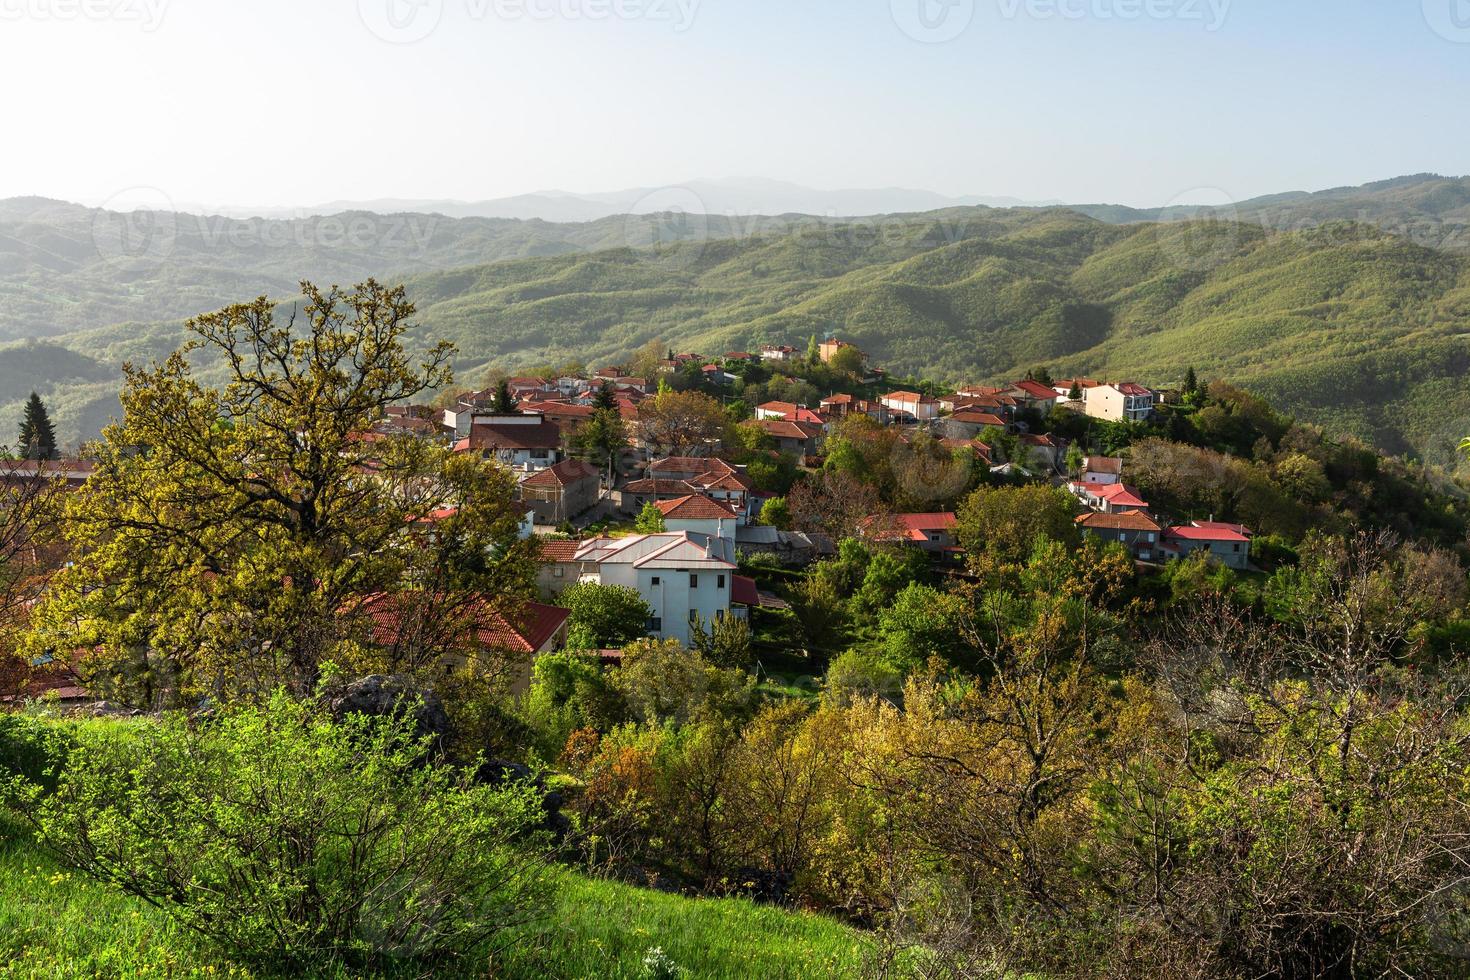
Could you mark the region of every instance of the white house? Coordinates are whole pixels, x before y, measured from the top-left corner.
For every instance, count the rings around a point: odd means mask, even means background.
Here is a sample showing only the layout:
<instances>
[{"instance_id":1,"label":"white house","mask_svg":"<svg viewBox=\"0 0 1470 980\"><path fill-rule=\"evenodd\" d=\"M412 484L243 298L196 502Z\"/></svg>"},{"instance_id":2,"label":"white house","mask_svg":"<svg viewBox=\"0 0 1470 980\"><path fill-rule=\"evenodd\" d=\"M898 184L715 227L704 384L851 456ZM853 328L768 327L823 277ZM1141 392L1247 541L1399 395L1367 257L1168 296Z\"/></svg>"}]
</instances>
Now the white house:
<instances>
[{"instance_id":1,"label":"white house","mask_svg":"<svg viewBox=\"0 0 1470 980\"><path fill-rule=\"evenodd\" d=\"M582 543L572 558L582 569L581 580L636 588L653 611L647 626L649 636L674 639L686 644L690 641L690 627L696 617L708 624L732 614L732 597L736 567L734 540L688 531L679 531L619 538L596 538Z\"/></svg>"},{"instance_id":2,"label":"white house","mask_svg":"<svg viewBox=\"0 0 1470 980\"><path fill-rule=\"evenodd\" d=\"M1122 482L1123 460L1117 457L1095 456L1088 456L1084 458L1080 480L1085 483L1104 484L1112 484Z\"/></svg>"},{"instance_id":3,"label":"white house","mask_svg":"<svg viewBox=\"0 0 1470 980\"><path fill-rule=\"evenodd\" d=\"M1121 382L1084 389L1083 409L1088 416L1114 421L1144 421L1152 414L1155 402L1155 393L1146 387L1130 382Z\"/></svg>"},{"instance_id":4,"label":"white house","mask_svg":"<svg viewBox=\"0 0 1470 980\"><path fill-rule=\"evenodd\" d=\"M881 396L880 403L891 412L903 419L920 421L938 418L940 408L938 400L918 393L906 391L897 391Z\"/></svg>"},{"instance_id":5,"label":"white house","mask_svg":"<svg viewBox=\"0 0 1470 980\"><path fill-rule=\"evenodd\" d=\"M655 502L655 506L662 514L666 531L690 531L713 537L734 540L738 526L743 522L738 514L727 505L702 494L693 494L674 499Z\"/></svg>"}]
</instances>

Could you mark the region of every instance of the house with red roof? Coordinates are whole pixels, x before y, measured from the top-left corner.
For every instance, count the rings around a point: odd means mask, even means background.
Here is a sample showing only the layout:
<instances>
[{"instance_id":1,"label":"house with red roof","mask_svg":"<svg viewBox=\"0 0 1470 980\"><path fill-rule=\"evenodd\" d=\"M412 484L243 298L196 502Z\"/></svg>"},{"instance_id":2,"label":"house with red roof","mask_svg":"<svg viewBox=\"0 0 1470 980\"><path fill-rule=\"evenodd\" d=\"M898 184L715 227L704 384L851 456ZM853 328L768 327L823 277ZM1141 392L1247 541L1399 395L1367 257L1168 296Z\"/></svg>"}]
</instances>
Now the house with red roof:
<instances>
[{"instance_id":1,"label":"house with red roof","mask_svg":"<svg viewBox=\"0 0 1470 980\"><path fill-rule=\"evenodd\" d=\"M591 420L596 410L594 406L553 401L531 401L517 405L521 412L538 414L546 420L557 425L561 436L563 449L569 447L578 434Z\"/></svg>"},{"instance_id":2,"label":"house with red roof","mask_svg":"<svg viewBox=\"0 0 1470 980\"><path fill-rule=\"evenodd\" d=\"M714 537L735 540L738 526L743 522L742 516L725 504L701 493L696 493L673 499L660 501L653 504L661 513L666 531L688 531L701 533Z\"/></svg>"},{"instance_id":3,"label":"house with red roof","mask_svg":"<svg viewBox=\"0 0 1470 980\"><path fill-rule=\"evenodd\" d=\"M1131 510L1147 510L1148 504L1134 490L1121 483L1101 484L1074 480L1069 486L1073 493L1090 509L1105 513L1118 513Z\"/></svg>"},{"instance_id":4,"label":"house with red roof","mask_svg":"<svg viewBox=\"0 0 1470 980\"><path fill-rule=\"evenodd\" d=\"M887 407L880 402L859 398L850 394L842 393L822 399L819 406L822 414L829 419L842 418L853 413L865 415L882 425L888 425L889 415Z\"/></svg>"},{"instance_id":5,"label":"house with red roof","mask_svg":"<svg viewBox=\"0 0 1470 980\"><path fill-rule=\"evenodd\" d=\"M1060 402L1065 400L1065 395L1060 395L1049 385L1028 379L1014 383L1002 393L1019 399L1023 407L1037 411L1044 415Z\"/></svg>"},{"instance_id":6,"label":"house with red roof","mask_svg":"<svg viewBox=\"0 0 1470 980\"><path fill-rule=\"evenodd\" d=\"M940 409L938 400L930 396L910 391L894 391L880 397L881 404L886 407L896 421L910 422L931 420L938 417Z\"/></svg>"},{"instance_id":7,"label":"house with red roof","mask_svg":"<svg viewBox=\"0 0 1470 980\"><path fill-rule=\"evenodd\" d=\"M826 427L827 420L820 414L804 406L793 403L770 401L757 406L754 419L761 421L769 419L795 421Z\"/></svg>"},{"instance_id":8,"label":"house with red roof","mask_svg":"<svg viewBox=\"0 0 1470 980\"><path fill-rule=\"evenodd\" d=\"M1080 478L1082 482L1102 484L1110 484L1122 482L1123 460L1118 457L1094 456L1084 457Z\"/></svg>"},{"instance_id":9,"label":"house with red roof","mask_svg":"<svg viewBox=\"0 0 1470 980\"><path fill-rule=\"evenodd\" d=\"M963 408L944 418L940 424L946 437L954 439L974 439L989 431L1005 431L1008 426L1007 421L996 414L976 409Z\"/></svg>"},{"instance_id":10,"label":"house with red roof","mask_svg":"<svg viewBox=\"0 0 1470 980\"><path fill-rule=\"evenodd\" d=\"M756 423L761 427L767 437L773 440L779 452L795 456L799 459L815 456L819 452L824 426L814 423L772 419L763 419Z\"/></svg>"},{"instance_id":11,"label":"house with red roof","mask_svg":"<svg viewBox=\"0 0 1470 980\"><path fill-rule=\"evenodd\" d=\"M1061 452L1061 443L1054 437L1048 434L1036 434L1026 433L1019 437L1020 451L1024 460L1034 468L1042 470L1056 470Z\"/></svg>"},{"instance_id":12,"label":"house with red roof","mask_svg":"<svg viewBox=\"0 0 1470 980\"><path fill-rule=\"evenodd\" d=\"M1064 379L1054 382L1053 388L1062 398L1063 403L1076 407L1080 407L1087 390L1102 385L1098 380L1082 377ZM1071 397L1074 388L1081 397L1074 401Z\"/></svg>"},{"instance_id":13,"label":"house with red roof","mask_svg":"<svg viewBox=\"0 0 1470 980\"><path fill-rule=\"evenodd\" d=\"M522 502L529 505L543 523L559 524L583 514L597 504L601 494L601 472L596 466L579 459L566 459L550 467L535 471L520 482L519 491Z\"/></svg>"},{"instance_id":14,"label":"house with red roof","mask_svg":"<svg viewBox=\"0 0 1470 980\"><path fill-rule=\"evenodd\" d=\"M903 513L874 518L867 522L863 533L879 542L900 543L931 553L958 553L958 543L954 530L957 520L954 512L936 512L932 513Z\"/></svg>"},{"instance_id":15,"label":"house with red roof","mask_svg":"<svg viewBox=\"0 0 1470 980\"><path fill-rule=\"evenodd\" d=\"M1091 512L1076 517L1078 528L1085 533L1094 535L1106 542L1122 543L1137 560L1149 562L1159 559L1163 533L1163 527L1143 510L1115 513Z\"/></svg>"},{"instance_id":16,"label":"house with red roof","mask_svg":"<svg viewBox=\"0 0 1470 980\"><path fill-rule=\"evenodd\" d=\"M1170 556L1183 558L1203 551L1226 566L1241 570L1249 569L1250 546L1252 535L1248 528L1241 525L1209 521L1171 527L1164 534L1164 549Z\"/></svg>"},{"instance_id":17,"label":"house with red roof","mask_svg":"<svg viewBox=\"0 0 1470 980\"><path fill-rule=\"evenodd\" d=\"M467 436L454 445L455 451L477 453L488 459L495 459L509 466L522 469L538 469L550 467L563 458L561 429L539 414L517 414L476 415Z\"/></svg>"},{"instance_id":18,"label":"house with red roof","mask_svg":"<svg viewBox=\"0 0 1470 980\"><path fill-rule=\"evenodd\" d=\"M446 674L466 666L491 671L502 670L507 659L512 663L512 691L521 693L529 687L532 664L539 655L564 648L570 610L534 602L519 603L514 609L501 610L490 596L481 594L433 595L426 593L385 593L367 597L355 611L363 620L369 644L423 662L437 662Z\"/></svg>"}]
</instances>

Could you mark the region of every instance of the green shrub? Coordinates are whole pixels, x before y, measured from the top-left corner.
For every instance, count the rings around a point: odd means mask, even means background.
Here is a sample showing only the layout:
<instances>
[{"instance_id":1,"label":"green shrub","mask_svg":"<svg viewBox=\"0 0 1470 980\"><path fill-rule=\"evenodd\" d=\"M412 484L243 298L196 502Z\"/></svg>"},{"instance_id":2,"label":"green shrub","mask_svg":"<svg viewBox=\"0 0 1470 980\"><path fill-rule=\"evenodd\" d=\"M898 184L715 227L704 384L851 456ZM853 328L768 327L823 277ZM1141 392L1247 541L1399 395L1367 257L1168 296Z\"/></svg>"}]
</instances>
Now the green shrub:
<instances>
[{"instance_id":1,"label":"green shrub","mask_svg":"<svg viewBox=\"0 0 1470 980\"><path fill-rule=\"evenodd\" d=\"M542 818L539 799L530 787L500 789L472 784L464 772L426 762L427 742L414 736L412 720L355 715L337 724L318 709L277 694L265 708L236 708L202 721L174 717L114 738L86 726L60 732L40 721L28 736L65 761L52 792L22 775L10 778L5 796L33 825L38 841L82 873L138 896L239 959L304 968L337 961L358 964L445 959L483 949L510 928L539 914L547 897L537 826Z\"/></svg>"}]
</instances>

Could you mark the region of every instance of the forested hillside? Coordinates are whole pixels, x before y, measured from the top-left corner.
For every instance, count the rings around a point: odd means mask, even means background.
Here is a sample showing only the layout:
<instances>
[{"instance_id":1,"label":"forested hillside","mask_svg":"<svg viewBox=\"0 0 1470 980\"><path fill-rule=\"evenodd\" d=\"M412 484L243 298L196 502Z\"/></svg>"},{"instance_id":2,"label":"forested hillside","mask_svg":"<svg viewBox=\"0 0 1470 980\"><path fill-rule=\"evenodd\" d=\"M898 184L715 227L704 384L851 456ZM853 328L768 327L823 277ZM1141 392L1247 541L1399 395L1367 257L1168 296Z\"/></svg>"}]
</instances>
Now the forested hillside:
<instances>
[{"instance_id":1,"label":"forested hillside","mask_svg":"<svg viewBox=\"0 0 1470 980\"><path fill-rule=\"evenodd\" d=\"M448 338L458 345L460 377L473 381L488 367L512 368L577 359L593 365L623 357L651 340L712 354L835 332L859 344L890 371L956 382L1006 378L1043 363L1056 375L1083 372L1159 384L1177 382L1188 366L1244 384L1304 418L1371 438L1390 452L1416 451L1442 463L1467 426L1470 398L1459 381L1470 362L1470 261L1359 225L1341 224L1277 235L1255 225L1218 222L1110 225L1067 210L956 210L841 224L806 219L794 226L768 220L765 233L716 238L731 230L645 217L637 234L660 245L538 257L408 275L424 337ZM153 311L148 321L63 334L50 345L0 349L0 404L6 413L36 385L55 402L63 440L93 433L115 407L110 379L123 359L143 360L175 346L180 333L172 318L214 305L202 296ZM282 284L259 274L239 289L284 296ZM342 263L328 274L345 280L375 271L369 263ZM446 262L469 246L445 245Z\"/></svg>"},{"instance_id":2,"label":"forested hillside","mask_svg":"<svg viewBox=\"0 0 1470 980\"><path fill-rule=\"evenodd\" d=\"M1115 205L1081 205L1074 209L1105 221L1119 223L1190 220L1205 216L1253 222L1278 231L1298 230L1336 221L1354 221L1368 223L1423 245L1460 252L1470 251L1470 177L1449 177L1428 173L1400 177L1367 184L1312 192L1303 191L1274 194L1211 208L1184 206L1138 209Z\"/></svg>"}]
</instances>

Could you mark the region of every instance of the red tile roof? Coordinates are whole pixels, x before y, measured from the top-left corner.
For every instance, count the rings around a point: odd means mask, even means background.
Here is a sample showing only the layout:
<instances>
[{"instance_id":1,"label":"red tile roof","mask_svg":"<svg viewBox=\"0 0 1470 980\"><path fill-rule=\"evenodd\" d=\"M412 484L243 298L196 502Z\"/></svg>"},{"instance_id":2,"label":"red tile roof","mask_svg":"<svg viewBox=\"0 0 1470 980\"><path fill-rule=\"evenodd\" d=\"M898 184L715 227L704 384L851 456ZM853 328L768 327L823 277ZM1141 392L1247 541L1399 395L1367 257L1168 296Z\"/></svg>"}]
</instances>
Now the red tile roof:
<instances>
[{"instance_id":1,"label":"red tile roof","mask_svg":"<svg viewBox=\"0 0 1470 980\"><path fill-rule=\"evenodd\" d=\"M692 475L716 471L734 472L734 467L721 459L710 457L691 457L669 456L651 462L648 467L652 473L675 472L688 473Z\"/></svg>"},{"instance_id":2,"label":"red tile roof","mask_svg":"<svg viewBox=\"0 0 1470 980\"><path fill-rule=\"evenodd\" d=\"M1077 517L1076 522L1085 529L1100 530L1130 530L1159 532L1163 528L1145 513L1140 511L1129 511L1124 513L1110 514L1093 512Z\"/></svg>"},{"instance_id":3,"label":"red tile roof","mask_svg":"<svg viewBox=\"0 0 1470 980\"><path fill-rule=\"evenodd\" d=\"M559 426L554 422L544 419L537 424L511 424L477 423L472 425L468 438L455 445L457 449L488 450L552 449L560 447L561 435Z\"/></svg>"},{"instance_id":4,"label":"red tile roof","mask_svg":"<svg viewBox=\"0 0 1470 980\"><path fill-rule=\"evenodd\" d=\"M784 438L806 440L812 439L821 434L821 427L812 423L772 419L765 419L758 422L768 435L777 438Z\"/></svg>"},{"instance_id":5,"label":"red tile roof","mask_svg":"<svg viewBox=\"0 0 1470 980\"><path fill-rule=\"evenodd\" d=\"M1115 457L1089 456L1084 459L1084 471L1105 474L1118 475L1122 473L1123 465L1123 459Z\"/></svg>"},{"instance_id":6,"label":"red tile roof","mask_svg":"<svg viewBox=\"0 0 1470 980\"><path fill-rule=\"evenodd\" d=\"M734 519L737 515L727 507L711 498L700 494L695 494L675 499L655 502L655 505L666 519L681 520L697 520Z\"/></svg>"},{"instance_id":7,"label":"red tile roof","mask_svg":"<svg viewBox=\"0 0 1470 980\"><path fill-rule=\"evenodd\" d=\"M544 489L563 488L571 484L590 479L597 479L601 476L599 469L587 462L576 459L566 459L523 480L522 486Z\"/></svg>"},{"instance_id":8,"label":"red tile roof","mask_svg":"<svg viewBox=\"0 0 1470 980\"><path fill-rule=\"evenodd\" d=\"M1013 389L1021 391L1033 399L1042 400L1055 400L1061 396L1049 386L1033 380L1023 380L1012 385Z\"/></svg>"},{"instance_id":9,"label":"red tile roof","mask_svg":"<svg viewBox=\"0 0 1470 980\"><path fill-rule=\"evenodd\" d=\"M753 481L743 473L712 471L692 478L689 482L703 489L736 490L750 491L754 489Z\"/></svg>"},{"instance_id":10,"label":"red tile roof","mask_svg":"<svg viewBox=\"0 0 1470 980\"><path fill-rule=\"evenodd\" d=\"M545 562L570 562L574 560L577 551L583 542L575 540L541 540L540 545L540 561Z\"/></svg>"},{"instance_id":11,"label":"red tile roof","mask_svg":"<svg viewBox=\"0 0 1470 980\"><path fill-rule=\"evenodd\" d=\"M570 610L538 603L525 603L515 613L503 614L493 608L489 600L482 596L471 598L465 610L472 617L476 641L486 648L513 652L534 653L547 643L566 622L570 615ZM391 646L399 641L406 599L399 595L380 594L368 598L359 610L369 619L369 641L381 646Z\"/></svg>"},{"instance_id":12,"label":"red tile roof","mask_svg":"<svg viewBox=\"0 0 1470 980\"><path fill-rule=\"evenodd\" d=\"M1169 528L1168 536L1182 540L1201 541L1211 541L1244 543L1250 540L1243 534L1224 526L1208 527L1184 526L1177 526Z\"/></svg>"},{"instance_id":13,"label":"red tile roof","mask_svg":"<svg viewBox=\"0 0 1470 980\"><path fill-rule=\"evenodd\" d=\"M696 488L688 481L665 478L651 478L631 481L623 489L623 493L644 494L667 494L677 496L683 496L694 492Z\"/></svg>"},{"instance_id":14,"label":"red tile roof","mask_svg":"<svg viewBox=\"0 0 1470 980\"><path fill-rule=\"evenodd\" d=\"M958 423L1005 428L1006 422L994 414L968 410L961 410L952 414L949 418Z\"/></svg>"}]
</instances>

